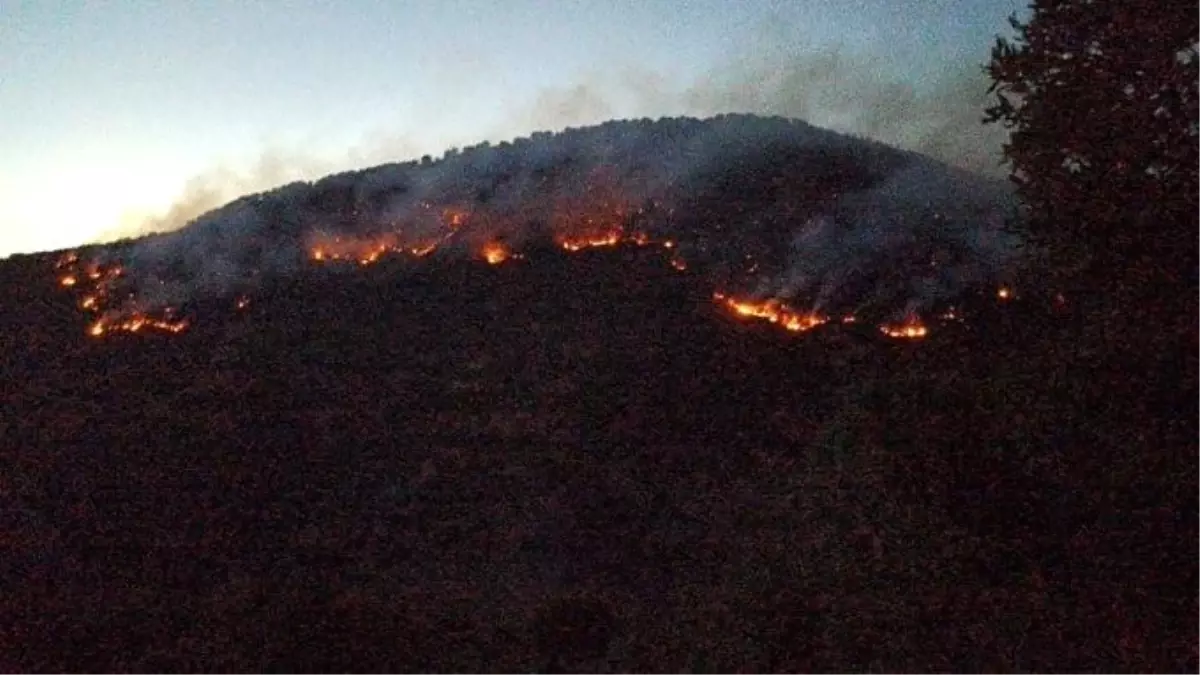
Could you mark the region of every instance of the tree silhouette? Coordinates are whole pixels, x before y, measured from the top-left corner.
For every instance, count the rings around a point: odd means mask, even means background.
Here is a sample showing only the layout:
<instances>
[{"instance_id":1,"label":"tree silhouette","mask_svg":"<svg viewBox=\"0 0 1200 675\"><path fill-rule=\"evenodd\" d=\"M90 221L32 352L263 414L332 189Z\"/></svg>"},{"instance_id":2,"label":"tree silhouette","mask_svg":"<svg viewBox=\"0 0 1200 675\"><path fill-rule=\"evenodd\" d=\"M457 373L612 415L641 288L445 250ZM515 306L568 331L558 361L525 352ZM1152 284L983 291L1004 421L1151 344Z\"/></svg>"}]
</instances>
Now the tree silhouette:
<instances>
[{"instance_id":1,"label":"tree silhouette","mask_svg":"<svg viewBox=\"0 0 1200 675\"><path fill-rule=\"evenodd\" d=\"M1034 0L1027 23L1009 18L1018 35L1012 40L998 38L988 67L996 102L987 110L986 123L1002 123L1013 132L1004 150L1025 209L1023 221L1028 237L1048 256L1055 282L1109 317L1116 308L1122 316L1183 327L1181 320L1195 316L1197 259L1197 15L1195 3L1172 0L1150 4L1131 0Z\"/></svg>"}]
</instances>

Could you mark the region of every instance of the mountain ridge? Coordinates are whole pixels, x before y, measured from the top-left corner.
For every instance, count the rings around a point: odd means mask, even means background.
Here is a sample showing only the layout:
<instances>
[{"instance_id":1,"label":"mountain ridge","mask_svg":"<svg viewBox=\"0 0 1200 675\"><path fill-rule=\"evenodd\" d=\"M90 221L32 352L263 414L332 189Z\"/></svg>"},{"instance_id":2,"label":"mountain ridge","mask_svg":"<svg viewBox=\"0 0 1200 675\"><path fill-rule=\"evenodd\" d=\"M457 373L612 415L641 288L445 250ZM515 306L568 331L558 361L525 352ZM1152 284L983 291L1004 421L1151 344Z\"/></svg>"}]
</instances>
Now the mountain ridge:
<instances>
[{"instance_id":1,"label":"mountain ridge","mask_svg":"<svg viewBox=\"0 0 1200 675\"><path fill-rule=\"evenodd\" d=\"M860 309L903 315L953 301L965 292L1009 280L1018 242L1004 227L1014 203L1001 185L913 153L816 128L799 120L729 114L704 120L690 118L619 121L557 133L539 132L515 141L448 151L442 159L388 164L294 183L240 198L197 218L179 230L87 249L95 264L122 268L122 279L105 281L115 314L151 313L208 295L252 294L264 279L294 277L319 249L340 248L341 255L373 262L388 251L473 257L492 245L518 252L525 246L563 245L569 248L628 240L669 242L678 263L701 271L719 290L840 312Z\"/></svg>"}]
</instances>

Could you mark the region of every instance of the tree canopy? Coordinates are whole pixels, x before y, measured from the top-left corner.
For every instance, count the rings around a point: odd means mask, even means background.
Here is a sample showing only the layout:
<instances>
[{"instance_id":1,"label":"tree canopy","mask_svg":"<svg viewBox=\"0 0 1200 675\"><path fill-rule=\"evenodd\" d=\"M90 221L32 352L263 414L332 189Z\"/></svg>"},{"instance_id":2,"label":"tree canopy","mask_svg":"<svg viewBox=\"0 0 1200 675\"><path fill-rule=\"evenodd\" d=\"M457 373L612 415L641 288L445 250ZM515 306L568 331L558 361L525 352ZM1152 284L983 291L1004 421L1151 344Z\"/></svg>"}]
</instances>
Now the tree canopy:
<instances>
[{"instance_id":1,"label":"tree canopy","mask_svg":"<svg viewBox=\"0 0 1200 675\"><path fill-rule=\"evenodd\" d=\"M1099 299L1109 309L1148 311L1156 316L1194 316L1197 263L1197 138L1198 100L1197 15L1195 3L1176 0L1152 3L1129 0L1034 0L1028 21L1009 20L1017 34L1012 39L998 38L988 68L996 101L987 111L986 122L1003 124L1012 131L1005 153L1025 208L1023 222L1027 236L1047 254L1062 286Z\"/></svg>"}]
</instances>

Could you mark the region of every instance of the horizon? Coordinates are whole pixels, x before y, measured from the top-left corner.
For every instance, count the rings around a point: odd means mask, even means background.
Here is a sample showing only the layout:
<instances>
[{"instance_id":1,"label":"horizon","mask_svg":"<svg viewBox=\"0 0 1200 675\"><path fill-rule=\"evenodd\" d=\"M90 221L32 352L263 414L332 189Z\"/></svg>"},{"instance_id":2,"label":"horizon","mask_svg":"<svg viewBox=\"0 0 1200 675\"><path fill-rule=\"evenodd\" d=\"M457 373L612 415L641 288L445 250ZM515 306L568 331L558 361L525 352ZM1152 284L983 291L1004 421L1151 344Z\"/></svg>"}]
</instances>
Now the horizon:
<instances>
[{"instance_id":1,"label":"horizon","mask_svg":"<svg viewBox=\"0 0 1200 675\"><path fill-rule=\"evenodd\" d=\"M735 9L714 1L690 3L686 15L672 2L556 5L529 1L509 10L477 2L395 8L361 2L332 9L315 3L292 3L286 11L218 2L178 9L69 3L52 11L38 5L22 6L0 30L0 56L17 66L0 92L0 128L8 152L0 167L0 256L61 249L181 226L183 200L212 209L243 194L342 171L442 154L447 149L629 118L706 117L726 112L779 115L913 150L966 169L999 177L1000 129L972 123L987 87L982 70L995 35L1007 33L1006 16L1023 10L1019 3L935 2L914 10L868 0L851 13L834 3L748 3Z\"/></svg>"}]
</instances>

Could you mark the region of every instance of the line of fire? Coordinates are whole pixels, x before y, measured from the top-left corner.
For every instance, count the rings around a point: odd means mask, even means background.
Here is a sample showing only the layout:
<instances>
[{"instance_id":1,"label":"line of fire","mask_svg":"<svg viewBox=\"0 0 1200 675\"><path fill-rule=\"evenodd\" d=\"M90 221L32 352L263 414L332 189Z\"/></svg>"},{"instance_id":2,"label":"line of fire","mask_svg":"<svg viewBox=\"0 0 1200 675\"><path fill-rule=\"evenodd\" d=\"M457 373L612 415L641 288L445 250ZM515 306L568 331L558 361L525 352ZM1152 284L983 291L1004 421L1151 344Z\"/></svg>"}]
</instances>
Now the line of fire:
<instances>
[{"instance_id":1,"label":"line of fire","mask_svg":"<svg viewBox=\"0 0 1200 675\"><path fill-rule=\"evenodd\" d=\"M57 263L58 285L78 295L77 307L90 316L85 334L96 339L118 333L156 332L176 335L189 329L191 320L178 316L176 307L151 307L141 303L135 293L118 291L126 272L120 264L83 261L77 252L67 253ZM332 235L312 231L307 238L306 254L309 264L367 267L391 258L423 259L454 242L471 216L466 210L447 208L442 211L440 232L421 238L404 237L399 229L366 236ZM593 249L609 249L621 247L653 248L663 252L666 264L679 273L690 270L674 239L657 237L616 224L605 225L603 221L620 223L623 214L618 210L612 219L585 219L581 227L562 228L553 238L557 247L567 254ZM711 297L718 308L743 321L770 323L787 332L802 333L830 324L855 324L859 320L853 312L831 316L815 309L801 310L778 298L757 299L716 289ZM503 239L489 238L470 246L472 257L493 266L525 259L525 255ZM878 324L880 334L899 340L919 340L929 335L928 319L909 311L903 319ZM962 321L954 307L931 317L941 323ZM996 289L996 299L1003 303L1017 298L1015 292L1007 285ZM233 302L232 311L243 311L250 305L247 295L238 295Z\"/></svg>"}]
</instances>

